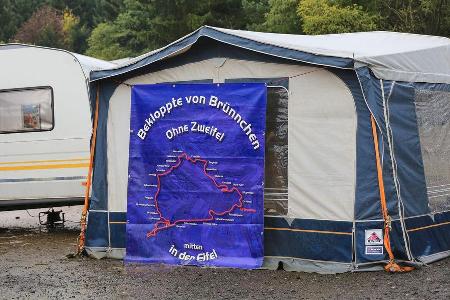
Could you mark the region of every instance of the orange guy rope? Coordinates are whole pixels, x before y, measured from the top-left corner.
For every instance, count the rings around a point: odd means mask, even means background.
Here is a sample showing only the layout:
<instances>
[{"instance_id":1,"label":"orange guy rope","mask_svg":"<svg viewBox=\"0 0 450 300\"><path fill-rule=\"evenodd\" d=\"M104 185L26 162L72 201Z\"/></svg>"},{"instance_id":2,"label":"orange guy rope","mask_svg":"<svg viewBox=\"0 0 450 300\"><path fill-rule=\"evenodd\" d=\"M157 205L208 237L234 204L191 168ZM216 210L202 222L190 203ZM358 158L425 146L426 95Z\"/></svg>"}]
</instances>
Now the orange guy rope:
<instances>
[{"instance_id":1,"label":"orange guy rope","mask_svg":"<svg viewBox=\"0 0 450 300\"><path fill-rule=\"evenodd\" d=\"M90 153L90 158L89 167L86 184L85 194L84 205L80 222L81 227L81 231L78 240L77 255L81 255L85 247L85 240L86 224L87 214L89 207L89 201L90 191L92 179L92 174L95 150L97 129L98 122L99 104L99 85L97 88L95 110L93 126L93 130L91 142Z\"/></svg>"},{"instance_id":2,"label":"orange guy rope","mask_svg":"<svg viewBox=\"0 0 450 300\"><path fill-rule=\"evenodd\" d=\"M401 267L395 262L395 258L391 248L390 237L391 223L391 219L388 212L383 179L382 169L379 150L378 147L378 138L376 126L375 121L373 115L371 115L371 124L374 143L374 147L375 151L378 181L380 196L381 207L384 221L384 246L389 256L389 263L383 268L389 272L407 272L415 269L411 267Z\"/></svg>"}]
</instances>

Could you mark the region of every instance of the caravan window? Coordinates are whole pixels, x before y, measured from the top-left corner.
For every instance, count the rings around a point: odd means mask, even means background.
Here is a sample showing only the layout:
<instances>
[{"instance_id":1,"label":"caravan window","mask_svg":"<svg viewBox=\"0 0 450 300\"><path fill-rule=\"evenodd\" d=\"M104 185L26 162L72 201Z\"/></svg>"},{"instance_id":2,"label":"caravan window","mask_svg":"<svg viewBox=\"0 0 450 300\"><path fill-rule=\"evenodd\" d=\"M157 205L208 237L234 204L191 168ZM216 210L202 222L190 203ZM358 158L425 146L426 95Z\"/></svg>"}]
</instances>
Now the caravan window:
<instances>
[{"instance_id":1,"label":"caravan window","mask_svg":"<svg viewBox=\"0 0 450 300\"><path fill-rule=\"evenodd\" d=\"M32 88L8 90L0 90L0 133L32 132L41 131L47 131L52 130L54 126L53 101L53 93L51 87L43 87L41 88Z\"/></svg>"}]
</instances>

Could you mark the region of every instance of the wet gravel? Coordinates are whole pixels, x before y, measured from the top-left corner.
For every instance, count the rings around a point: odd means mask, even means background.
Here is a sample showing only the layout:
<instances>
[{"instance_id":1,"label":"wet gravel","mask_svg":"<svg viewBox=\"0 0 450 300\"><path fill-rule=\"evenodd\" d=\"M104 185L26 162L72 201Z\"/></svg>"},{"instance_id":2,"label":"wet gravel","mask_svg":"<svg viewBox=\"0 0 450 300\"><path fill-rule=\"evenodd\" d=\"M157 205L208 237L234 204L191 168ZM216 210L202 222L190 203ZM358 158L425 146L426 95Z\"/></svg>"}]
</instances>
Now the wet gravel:
<instances>
[{"instance_id":1,"label":"wet gravel","mask_svg":"<svg viewBox=\"0 0 450 300\"><path fill-rule=\"evenodd\" d=\"M294 272L259 270L249 271L230 269L211 269L191 267L171 267L159 265L125 265L119 260L98 260L86 258L68 259L66 255L75 251L80 207L63 208L69 221L65 228L49 231L44 228L39 228L36 216L40 210L13 212L0 212L0 299L126 299L130 298L161 299L209 299L213 298L228 299L372 299L450 299L450 258L405 274L390 274L383 272L350 273L334 275L324 275Z\"/></svg>"}]
</instances>

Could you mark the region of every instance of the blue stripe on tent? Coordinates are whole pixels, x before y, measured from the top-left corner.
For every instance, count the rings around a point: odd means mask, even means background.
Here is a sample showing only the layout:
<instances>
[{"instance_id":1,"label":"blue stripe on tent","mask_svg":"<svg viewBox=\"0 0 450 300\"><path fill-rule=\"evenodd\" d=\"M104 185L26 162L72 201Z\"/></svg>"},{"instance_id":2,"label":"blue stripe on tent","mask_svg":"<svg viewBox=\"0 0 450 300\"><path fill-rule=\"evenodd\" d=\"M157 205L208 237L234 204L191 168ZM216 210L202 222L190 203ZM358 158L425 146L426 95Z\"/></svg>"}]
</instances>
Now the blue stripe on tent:
<instances>
[{"instance_id":1,"label":"blue stripe on tent","mask_svg":"<svg viewBox=\"0 0 450 300\"><path fill-rule=\"evenodd\" d=\"M107 172L107 125L109 106L109 101L111 97L118 85L118 84L110 82L105 82L98 86L91 86L91 92L94 96L96 93L96 89L100 87L99 107L98 120L97 135L95 153L92 186L92 191L90 203L90 210L106 210L107 208L108 191ZM95 111L95 97L91 101L94 107L93 111Z\"/></svg>"},{"instance_id":2,"label":"blue stripe on tent","mask_svg":"<svg viewBox=\"0 0 450 300\"><path fill-rule=\"evenodd\" d=\"M448 251L450 250L450 211L439 213L433 215L429 215L406 219L405 221L410 240L411 250L414 257L426 256L441 252Z\"/></svg>"},{"instance_id":3,"label":"blue stripe on tent","mask_svg":"<svg viewBox=\"0 0 450 300\"><path fill-rule=\"evenodd\" d=\"M126 228L127 216L125 212L110 212L109 215L109 219L111 234L110 232L111 246L113 248L126 248Z\"/></svg>"},{"instance_id":4,"label":"blue stripe on tent","mask_svg":"<svg viewBox=\"0 0 450 300\"><path fill-rule=\"evenodd\" d=\"M352 262L352 222L312 220L305 220L295 219L290 223L283 218L271 217L265 217L265 256L290 257L339 262ZM87 247L108 247L108 212L90 212L89 217L89 226ZM115 248L126 248L126 212L110 212L109 219L110 235L111 243L110 247ZM323 245L333 245L333 247L323 247Z\"/></svg>"},{"instance_id":5,"label":"blue stripe on tent","mask_svg":"<svg viewBox=\"0 0 450 300\"><path fill-rule=\"evenodd\" d=\"M115 222L126 223L127 221L127 217L126 212L109 212L109 222L111 223Z\"/></svg>"},{"instance_id":6,"label":"blue stripe on tent","mask_svg":"<svg viewBox=\"0 0 450 300\"><path fill-rule=\"evenodd\" d=\"M352 258L351 239L351 222L345 222L306 220L295 219L290 226L284 218L265 217L265 256L291 257L344 262L350 262ZM406 222L410 237L412 250L414 257L425 256L450 250L450 237L448 233L450 229L450 212L435 214L434 219L430 216L407 219ZM383 225L382 221L357 222L355 236L356 260L357 264L382 261L388 259L384 249L384 255L365 255L365 229L382 229ZM111 248L126 248L126 213L120 213L110 212ZM95 231L89 231L97 237L93 239L89 238L88 246L107 247L108 242L107 223L107 216L106 212L89 213L94 214L95 222L89 224L95 227ZM400 223L394 220L391 235L392 248L396 259L406 260ZM323 245L333 245L333 247L323 247Z\"/></svg>"},{"instance_id":7,"label":"blue stripe on tent","mask_svg":"<svg viewBox=\"0 0 450 300\"><path fill-rule=\"evenodd\" d=\"M126 212L109 212L109 227L108 224L108 213L105 211L100 212L96 211L89 212L88 229L86 235L86 247L101 247L122 248L126 248ZM110 231L110 236L108 236L108 226ZM110 239L111 244L108 243Z\"/></svg>"},{"instance_id":8,"label":"blue stripe on tent","mask_svg":"<svg viewBox=\"0 0 450 300\"><path fill-rule=\"evenodd\" d=\"M88 215L88 223L86 235L86 247L109 247L108 234L108 216L106 212L100 212L90 211Z\"/></svg>"},{"instance_id":9,"label":"blue stripe on tent","mask_svg":"<svg viewBox=\"0 0 450 300\"><path fill-rule=\"evenodd\" d=\"M378 147L382 159L383 177L385 192L389 214L392 218L397 218L399 213L398 208L398 198L395 186L392 167L392 163L387 136L387 133L384 114L382 92L379 79L375 78L368 68L364 67L356 70L365 98L366 106L373 115L376 121L379 143ZM369 114L368 127L371 141L367 146L370 147L374 147L370 123L370 116ZM379 196L378 183L374 182L372 188L376 191L379 203ZM366 164L371 164L375 165L375 155ZM356 218L359 219L367 219L366 217Z\"/></svg>"},{"instance_id":10,"label":"blue stripe on tent","mask_svg":"<svg viewBox=\"0 0 450 300\"><path fill-rule=\"evenodd\" d=\"M108 246L108 230L107 215L99 212L95 212L95 210L106 210L108 206L107 156L107 122L109 106L109 100L118 85L118 84L110 82L106 82L99 85L91 85L91 100L92 112L95 112L95 101L96 89L100 87L99 108L96 147L95 151L91 198L90 197L89 214L86 236L86 245L92 247L104 247ZM106 221L104 220L106 215Z\"/></svg>"},{"instance_id":11,"label":"blue stripe on tent","mask_svg":"<svg viewBox=\"0 0 450 300\"><path fill-rule=\"evenodd\" d=\"M392 81L384 81L384 90L392 133L394 154L396 159L397 169L397 173L401 189L400 190L401 198L405 207L405 217L421 215L429 213L428 203L427 199L425 177L418 130L414 99L415 91L411 85L399 84L397 82L394 86Z\"/></svg>"},{"instance_id":12,"label":"blue stripe on tent","mask_svg":"<svg viewBox=\"0 0 450 300\"><path fill-rule=\"evenodd\" d=\"M295 219L290 225L284 218L265 217L265 256L291 257L344 262L350 262L352 258L351 240L352 228L351 222L308 220ZM410 237L413 257L426 256L450 250L450 212L435 214L434 219L430 216L423 216L415 218L406 219L406 224ZM365 255L365 229L382 229L384 223L379 221L356 222L355 240L357 264L388 260L385 250L383 255ZM126 248L126 213L110 212L111 248ZM108 242L107 221L107 212L90 212L90 216L96 220L89 224L94 226L96 230L91 230L89 234L94 234L96 239L89 238L88 246L107 246ZM392 224L391 238L392 248L396 259L406 260L400 222L395 220ZM323 245L333 245L333 247L323 247Z\"/></svg>"},{"instance_id":13,"label":"blue stripe on tent","mask_svg":"<svg viewBox=\"0 0 450 300\"><path fill-rule=\"evenodd\" d=\"M352 223L339 221L308 220L296 219L289 224L284 218L270 217L265 217L265 229L264 236L265 256L289 257L313 260L331 261L338 262L352 262ZM324 247L324 245L332 245L332 247Z\"/></svg>"},{"instance_id":14,"label":"blue stripe on tent","mask_svg":"<svg viewBox=\"0 0 450 300\"><path fill-rule=\"evenodd\" d=\"M111 234L110 239L111 237L111 248L126 248L126 224L112 224L110 223Z\"/></svg>"},{"instance_id":15,"label":"blue stripe on tent","mask_svg":"<svg viewBox=\"0 0 450 300\"><path fill-rule=\"evenodd\" d=\"M341 68L353 68L353 59L329 56L318 55L301 51L284 48L279 46L271 45L255 41L222 32L209 27L202 27L180 40L173 43L163 48L155 53L145 57L135 63L119 68L111 70L96 71L92 71L90 77L91 81L95 81L104 78L117 76L146 66L163 59L183 49L188 47L197 42L200 37L208 37L218 41L261 53L292 60L300 61L308 63Z\"/></svg>"}]
</instances>

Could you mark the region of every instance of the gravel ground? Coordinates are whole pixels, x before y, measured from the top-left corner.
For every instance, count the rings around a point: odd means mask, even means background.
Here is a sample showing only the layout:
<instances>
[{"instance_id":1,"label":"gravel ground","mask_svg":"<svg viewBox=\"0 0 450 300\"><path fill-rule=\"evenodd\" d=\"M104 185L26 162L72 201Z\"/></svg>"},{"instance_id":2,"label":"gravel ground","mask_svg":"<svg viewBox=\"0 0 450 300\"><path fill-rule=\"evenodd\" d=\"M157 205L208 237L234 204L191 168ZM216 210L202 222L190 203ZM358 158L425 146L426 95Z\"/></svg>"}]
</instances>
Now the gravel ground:
<instances>
[{"instance_id":1,"label":"gravel ground","mask_svg":"<svg viewBox=\"0 0 450 300\"><path fill-rule=\"evenodd\" d=\"M405 274L389 274L382 271L378 272L350 273L335 275L324 275L294 272L260 270L248 271L232 269L211 269L191 267L172 267L156 265L125 265L118 260L68 259L66 255L75 251L78 228L77 222L81 207L63 208L69 221L64 229L55 230L50 232L38 226L36 215L41 210L0 212L0 298L5 299L64 299L68 298L83 299L125 299L129 298L164 299L209 299L213 298L230 299L326 299L330 298L347 299L380 299L384 298L403 299L450 299L450 258Z\"/></svg>"}]
</instances>

